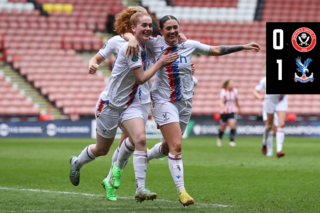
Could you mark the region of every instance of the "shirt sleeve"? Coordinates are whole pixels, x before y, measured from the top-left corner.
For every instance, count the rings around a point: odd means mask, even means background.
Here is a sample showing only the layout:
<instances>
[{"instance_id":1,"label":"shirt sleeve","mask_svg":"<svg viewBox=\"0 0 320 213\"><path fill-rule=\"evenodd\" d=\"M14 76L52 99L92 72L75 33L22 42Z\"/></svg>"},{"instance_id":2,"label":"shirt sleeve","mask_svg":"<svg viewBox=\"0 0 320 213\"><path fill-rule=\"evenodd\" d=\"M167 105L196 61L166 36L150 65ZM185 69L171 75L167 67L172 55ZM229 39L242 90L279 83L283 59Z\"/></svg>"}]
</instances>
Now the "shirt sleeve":
<instances>
[{"instance_id":1,"label":"shirt sleeve","mask_svg":"<svg viewBox=\"0 0 320 213\"><path fill-rule=\"evenodd\" d=\"M99 53L99 54L104 60L108 58L113 54L115 53L114 47L115 45L114 46L115 40L113 39L111 39L107 42L106 42L104 46L100 49L98 53Z\"/></svg>"},{"instance_id":2,"label":"shirt sleeve","mask_svg":"<svg viewBox=\"0 0 320 213\"><path fill-rule=\"evenodd\" d=\"M259 91L260 92L263 88L263 79L261 79L259 83L255 88L255 90Z\"/></svg>"},{"instance_id":3,"label":"shirt sleeve","mask_svg":"<svg viewBox=\"0 0 320 213\"><path fill-rule=\"evenodd\" d=\"M140 50L137 55L137 57L133 56L129 55L131 56L126 56L127 60L130 70L135 69L139 67L143 66L142 63L141 50Z\"/></svg>"},{"instance_id":4,"label":"shirt sleeve","mask_svg":"<svg viewBox=\"0 0 320 213\"><path fill-rule=\"evenodd\" d=\"M199 84L198 83L198 79L193 76L192 76L194 84L195 85Z\"/></svg>"},{"instance_id":5,"label":"shirt sleeve","mask_svg":"<svg viewBox=\"0 0 320 213\"><path fill-rule=\"evenodd\" d=\"M203 44L197 41L189 40L187 40L191 42L194 47L194 52L193 52L194 54L207 55L209 54L211 50L211 46Z\"/></svg>"},{"instance_id":6,"label":"shirt sleeve","mask_svg":"<svg viewBox=\"0 0 320 213\"><path fill-rule=\"evenodd\" d=\"M146 47L152 50L162 37L158 35L157 37L149 37L149 41L148 39L145 43Z\"/></svg>"},{"instance_id":7,"label":"shirt sleeve","mask_svg":"<svg viewBox=\"0 0 320 213\"><path fill-rule=\"evenodd\" d=\"M224 100L224 90L221 90L219 96L221 100Z\"/></svg>"}]
</instances>

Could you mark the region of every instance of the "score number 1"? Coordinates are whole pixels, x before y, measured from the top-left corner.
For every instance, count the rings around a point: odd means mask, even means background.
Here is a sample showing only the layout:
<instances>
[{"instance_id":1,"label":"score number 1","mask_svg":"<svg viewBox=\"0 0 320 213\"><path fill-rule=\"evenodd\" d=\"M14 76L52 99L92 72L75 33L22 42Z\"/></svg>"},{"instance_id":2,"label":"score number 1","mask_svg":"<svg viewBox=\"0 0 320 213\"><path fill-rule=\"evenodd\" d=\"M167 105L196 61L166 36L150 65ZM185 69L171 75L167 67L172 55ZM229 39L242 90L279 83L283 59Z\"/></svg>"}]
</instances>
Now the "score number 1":
<instances>
[{"instance_id":1,"label":"score number 1","mask_svg":"<svg viewBox=\"0 0 320 213\"><path fill-rule=\"evenodd\" d=\"M282 50L283 48L283 30L281 29L275 29L273 32L273 48L276 50ZM282 61L281 59L277 59L278 67L278 80L281 81L282 79ZM279 44L278 46L277 41L277 34L279 34L280 39Z\"/></svg>"}]
</instances>

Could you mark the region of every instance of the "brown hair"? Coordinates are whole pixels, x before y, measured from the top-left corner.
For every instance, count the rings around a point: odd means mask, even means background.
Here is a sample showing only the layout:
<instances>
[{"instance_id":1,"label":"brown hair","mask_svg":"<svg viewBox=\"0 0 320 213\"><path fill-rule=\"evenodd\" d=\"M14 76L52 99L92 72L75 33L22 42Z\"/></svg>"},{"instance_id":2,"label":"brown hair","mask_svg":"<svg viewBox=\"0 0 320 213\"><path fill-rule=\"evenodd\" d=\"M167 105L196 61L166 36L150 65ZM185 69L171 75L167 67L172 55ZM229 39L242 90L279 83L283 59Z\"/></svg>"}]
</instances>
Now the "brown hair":
<instances>
[{"instance_id":1,"label":"brown hair","mask_svg":"<svg viewBox=\"0 0 320 213\"><path fill-rule=\"evenodd\" d=\"M116 20L114 24L115 30L119 35L122 35L127 32L131 32L132 34L130 19L132 15L138 12L146 12L146 11L143 7L137 6L135 7L129 7L128 9L124 10L123 11L116 15Z\"/></svg>"},{"instance_id":2,"label":"brown hair","mask_svg":"<svg viewBox=\"0 0 320 213\"><path fill-rule=\"evenodd\" d=\"M165 22L171 19L173 19L177 21L177 22L179 26L179 22L178 19L171 15L167 15L163 17L162 17L160 21L159 20L159 25L161 26L159 26L161 30L163 29Z\"/></svg>"},{"instance_id":3,"label":"brown hair","mask_svg":"<svg viewBox=\"0 0 320 213\"><path fill-rule=\"evenodd\" d=\"M231 80L225 80L224 82L223 80L222 87L220 87L226 89L230 81Z\"/></svg>"}]
</instances>

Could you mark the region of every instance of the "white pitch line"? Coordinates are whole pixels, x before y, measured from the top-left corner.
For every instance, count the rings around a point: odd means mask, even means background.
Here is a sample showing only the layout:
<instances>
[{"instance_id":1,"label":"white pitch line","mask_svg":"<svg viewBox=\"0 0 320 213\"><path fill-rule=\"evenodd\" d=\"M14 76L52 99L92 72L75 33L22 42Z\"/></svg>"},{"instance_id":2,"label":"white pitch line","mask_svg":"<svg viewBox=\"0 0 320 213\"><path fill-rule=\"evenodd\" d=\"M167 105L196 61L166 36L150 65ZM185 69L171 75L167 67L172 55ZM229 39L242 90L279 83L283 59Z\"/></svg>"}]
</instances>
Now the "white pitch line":
<instances>
[{"instance_id":1,"label":"white pitch line","mask_svg":"<svg viewBox=\"0 0 320 213\"><path fill-rule=\"evenodd\" d=\"M81 195L85 196L98 197L103 197L106 195L96 194L83 193L75 192L57 191L44 190L38 189L32 189L20 188L16 188L0 187L0 190L10 190L21 191L40 192L49 193L66 194ZM231 207L231 206L219 204L211 204L199 203L195 203L195 205L206 207ZM158 201L174 203L178 203L176 201L172 201L161 199L155 199ZM132 200L134 198L116 196L118 197L116 198L124 199L128 199ZM149 208L151 207L146 207ZM74 210L69 210L72 211ZM157 206L156 208L158 208Z\"/></svg>"}]
</instances>

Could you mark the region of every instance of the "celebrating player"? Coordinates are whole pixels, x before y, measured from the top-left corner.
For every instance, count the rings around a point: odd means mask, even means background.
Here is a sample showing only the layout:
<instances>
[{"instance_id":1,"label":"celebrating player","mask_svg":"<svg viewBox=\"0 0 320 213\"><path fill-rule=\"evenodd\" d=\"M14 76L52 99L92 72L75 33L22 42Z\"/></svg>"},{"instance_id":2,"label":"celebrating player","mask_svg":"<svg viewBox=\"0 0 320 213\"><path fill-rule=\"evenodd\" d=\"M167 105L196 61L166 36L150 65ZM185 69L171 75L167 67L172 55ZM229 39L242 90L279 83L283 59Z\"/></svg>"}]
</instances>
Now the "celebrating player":
<instances>
[{"instance_id":1,"label":"celebrating player","mask_svg":"<svg viewBox=\"0 0 320 213\"><path fill-rule=\"evenodd\" d=\"M272 125L274 120L274 116L275 112L276 112L278 119L278 126L276 134L277 154L276 153L277 158L279 158L285 156L285 154L282 150L284 139L285 137L284 128L286 116L287 107L288 95L279 94L277 95L266 95L264 104L263 108L265 112L266 110L267 116L267 123L266 128L264 134L265 139L263 140L267 141L270 140L269 137L273 137L270 133L272 129Z\"/></svg>"},{"instance_id":2,"label":"celebrating player","mask_svg":"<svg viewBox=\"0 0 320 213\"><path fill-rule=\"evenodd\" d=\"M277 113L274 113L273 125L272 129L269 133L268 137L267 138L263 133L262 148L262 154L266 155L269 157L273 156L273 137L274 135L277 131L278 122L278 118ZM263 77L253 91L253 93L254 97L260 100L263 100L263 106L266 101L263 96L262 96L258 93L263 89L267 90L266 89L266 77ZM267 112L263 109L262 113L263 121L264 121L266 126L267 126Z\"/></svg>"},{"instance_id":3,"label":"celebrating player","mask_svg":"<svg viewBox=\"0 0 320 213\"><path fill-rule=\"evenodd\" d=\"M238 95L238 91L237 89L233 87L233 81L231 80L227 80L222 83L222 88L219 95L220 97L219 102L220 108L221 106L220 113L220 123L219 136L217 140L217 146L222 146L222 138L227 124L229 125L230 129L230 140L229 145L232 146L236 146L235 141L234 143L235 134L236 122L236 118L235 114L236 108L235 106L237 106L239 114L241 114L240 105L239 106Z\"/></svg>"},{"instance_id":4,"label":"celebrating player","mask_svg":"<svg viewBox=\"0 0 320 213\"><path fill-rule=\"evenodd\" d=\"M128 44L126 44L120 49L112 73L109 83L106 88L101 94L96 107L97 133L97 143L90 145L84 149L78 157L74 156L70 159L71 168L70 175L71 182L75 185L79 185L80 175L80 170L83 165L95 159L96 157L107 154L116 134L117 127L120 126L129 134L135 144L134 159L134 166L137 188L135 199L140 202L146 199L156 199L156 194L145 188L146 166L146 154L145 124L148 114L148 105L150 98L149 92L151 85L150 79L162 66L166 66L175 61L179 56L175 53L162 55L158 61L150 68L151 63L154 62L154 57L145 49L144 44L149 38L152 32L152 21L150 16L144 12L136 12L130 19L134 36L141 46L137 57L129 57L125 54ZM118 185L115 182L114 186Z\"/></svg>"},{"instance_id":5,"label":"celebrating player","mask_svg":"<svg viewBox=\"0 0 320 213\"><path fill-rule=\"evenodd\" d=\"M179 53L179 59L172 64L162 68L157 72L154 83L152 87L152 113L169 147L168 162L170 171L173 178L179 194L179 201L184 205L189 205L194 203L193 199L186 191L184 185L184 176L182 158L182 135L190 119L192 106L193 89L194 87L192 79L191 66L191 57L193 53L212 56L220 56L243 50L252 50L259 51L260 47L257 43L251 43L246 45L228 46L208 46L196 41L188 40L184 43L178 44L179 26L179 22L174 16L166 15L160 21L160 31L163 37L158 37L154 39L150 39L146 44L151 50L155 51L156 57L159 58L162 54L171 53ZM124 38L131 39L135 39L130 35L126 34ZM129 48L128 52L135 54L134 50ZM150 151L157 149L154 146ZM156 150L153 154L156 155ZM158 155L161 155L158 150Z\"/></svg>"}]
</instances>

